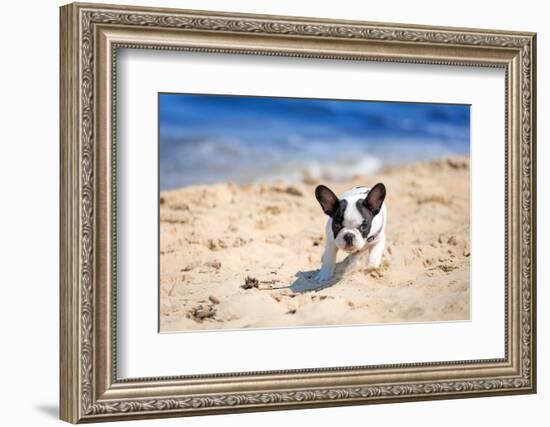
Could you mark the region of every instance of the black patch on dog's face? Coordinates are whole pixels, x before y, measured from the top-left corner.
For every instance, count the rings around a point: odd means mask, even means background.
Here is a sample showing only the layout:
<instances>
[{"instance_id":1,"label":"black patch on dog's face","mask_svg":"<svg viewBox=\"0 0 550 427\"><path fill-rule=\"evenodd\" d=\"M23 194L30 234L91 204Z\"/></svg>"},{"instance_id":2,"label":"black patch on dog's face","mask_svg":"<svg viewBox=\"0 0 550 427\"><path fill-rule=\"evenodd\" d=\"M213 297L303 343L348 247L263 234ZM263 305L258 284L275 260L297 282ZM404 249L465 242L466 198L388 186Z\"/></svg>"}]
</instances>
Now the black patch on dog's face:
<instances>
[{"instance_id":1,"label":"black patch on dog's face","mask_svg":"<svg viewBox=\"0 0 550 427\"><path fill-rule=\"evenodd\" d=\"M362 237L366 239L371 230L372 222L374 216L371 211L365 208L364 203L365 199L358 199L356 205L358 210L361 214L363 218L363 222L359 225L358 230L361 233Z\"/></svg>"},{"instance_id":2,"label":"black patch on dog's face","mask_svg":"<svg viewBox=\"0 0 550 427\"><path fill-rule=\"evenodd\" d=\"M335 239L337 237L338 233L342 230L343 226L344 216L347 205L347 200L339 200L338 207L335 212L332 216L332 230Z\"/></svg>"},{"instance_id":3,"label":"black patch on dog's face","mask_svg":"<svg viewBox=\"0 0 550 427\"><path fill-rule=\"evenodd\" d=\"M380 211L386 195L386 189L383 183L378 183L371 189L369 191L366 198L358 200L356 204L357 208L364 219L358 229L363 237L366 239L370 231L373 219Z\"/></svg>"},{"instance_id":4,"label":"black patch on dog's face","mask_svg":"<svg viewBox=\"0 0 550 427\"><path fill-rule=\"evenodd\" d=\"M332 218L332 228L334 239L343 228L344 215L348 202L345 200L339 200L333 191L324 185L318 185L315 190L315 195L325 214Z\"/></svg>"}]
</instances>

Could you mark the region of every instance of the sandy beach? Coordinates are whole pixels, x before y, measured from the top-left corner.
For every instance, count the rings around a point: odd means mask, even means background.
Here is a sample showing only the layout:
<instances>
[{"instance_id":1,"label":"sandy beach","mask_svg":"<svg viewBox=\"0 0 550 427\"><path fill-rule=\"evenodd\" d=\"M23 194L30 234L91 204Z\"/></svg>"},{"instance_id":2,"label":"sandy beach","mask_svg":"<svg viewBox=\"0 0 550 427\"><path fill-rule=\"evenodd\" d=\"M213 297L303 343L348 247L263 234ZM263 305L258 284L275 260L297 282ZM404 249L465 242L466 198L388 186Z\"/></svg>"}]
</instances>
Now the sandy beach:
<instances>
[{"instance_id":1,"label":"sandy beach","mask_svg":"<svg viewBox=\"0 0 550 427\"><path fill-rule=\"evenodd\" d=\"M440 160L387 168L373 175L357 177L345 182L322 182L339 194L355 185L371 186L381 181L387 186L387 242L382 265L377 271L367 271L361 255L353 262L343 253L339 254L336 277L322 289L312 279L320 264L324 243L324 227L327 220L313 194L317 182L240 185L226 183L206 186L192 186L160 193L160 331L164 332L217 329L265 328L334 325L468 320L470 315L470 238L469 161L467 157L453 157Z\"/></svg>"}]
</instances>

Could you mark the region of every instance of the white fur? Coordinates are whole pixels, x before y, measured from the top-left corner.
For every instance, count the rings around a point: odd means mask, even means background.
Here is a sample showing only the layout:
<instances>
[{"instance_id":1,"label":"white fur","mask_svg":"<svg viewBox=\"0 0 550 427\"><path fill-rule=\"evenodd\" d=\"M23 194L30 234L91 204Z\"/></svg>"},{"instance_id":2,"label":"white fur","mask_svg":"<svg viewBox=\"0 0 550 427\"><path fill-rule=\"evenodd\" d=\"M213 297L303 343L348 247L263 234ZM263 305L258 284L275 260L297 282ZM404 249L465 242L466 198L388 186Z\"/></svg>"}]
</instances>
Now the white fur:
<instances>
[{"instance_id":1,"label":"white fur","mask_svg":"<svg viewBox=\"0 0 550 427\"><path fill-rule=\"evenodd\" d=\"M322 266L314 279L319 283L323 283L329 281L332 277L334 273L336 264L336 257L339 249L351 254L357 254L364 251L368 251L367 268L372 269L378 268L381 264L386 239L385 232L387 217L386 202L383 203L380 211L373 219L369 233L365 240L357 228L363 222L363 217L357 208L356 204L357 200L365 198L370 189L363 187L358 187L347 191L340 196L340 200L346 199L347 205L344 214L343 228L334 239L332 228L332 218L328 219L325 230L326 238L326 243L324 252L322 258ZM353 233L355 237L353 247L347 249L343 236L347 233ZM378 232L378 236L372 241L368 242L368 238L375 235Z\"/></svg>"}]
</instances>

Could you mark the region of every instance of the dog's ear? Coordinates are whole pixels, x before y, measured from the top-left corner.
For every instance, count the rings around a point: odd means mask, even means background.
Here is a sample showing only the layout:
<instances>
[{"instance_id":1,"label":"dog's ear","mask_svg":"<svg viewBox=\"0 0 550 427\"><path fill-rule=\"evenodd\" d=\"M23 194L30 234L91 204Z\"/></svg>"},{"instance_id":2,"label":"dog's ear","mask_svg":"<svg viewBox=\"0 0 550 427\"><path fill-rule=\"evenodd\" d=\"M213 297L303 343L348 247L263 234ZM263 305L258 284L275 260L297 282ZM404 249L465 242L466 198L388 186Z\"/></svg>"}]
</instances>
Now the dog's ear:
<instances>
[{"instance_id":1,"label":"dog's ear","mask_svg":"<svg viewBox=\"0 0 550 427\"><path fill-rule=\"evenodd\" d=\"M334 192L327 187L323 185L318 185L315 190L315 195L323 210L325 214L332 217L336 212L340 203L338 197L334 193Z\"/></svg>"},{"instance_id":2,"label":"dog's ear","mask_svg":"<svg viewBox=\"0 0 550 427\"><path fill-rule=\"evenodd\" d=\"M369 191L367 196L363 202L363 204L374 216L379 213L386 195L386 189L383 183L378 183Z\"/></svg>"}]
</instances>

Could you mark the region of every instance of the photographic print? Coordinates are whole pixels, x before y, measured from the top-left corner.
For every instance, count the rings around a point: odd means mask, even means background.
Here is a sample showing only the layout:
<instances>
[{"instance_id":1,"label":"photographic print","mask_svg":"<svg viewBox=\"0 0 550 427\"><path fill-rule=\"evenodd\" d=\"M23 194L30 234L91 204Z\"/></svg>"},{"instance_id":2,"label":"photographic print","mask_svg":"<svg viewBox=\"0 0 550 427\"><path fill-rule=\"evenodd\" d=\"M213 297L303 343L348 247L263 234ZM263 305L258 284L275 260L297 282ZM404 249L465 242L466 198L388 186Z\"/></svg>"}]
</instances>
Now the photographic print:
<instances>
[{"instance_id":1,"label":"photographic print","mask_svg":"<svg viewBox=\"0 0 550 427\"><path fill-rule=\"evenodd\" d=\"M160 332L171 332L222 329L239 329L452 321L470 319L470 105L464 105L199 94L159 93L159 208Z\"/></svg>"}]
</instances>

